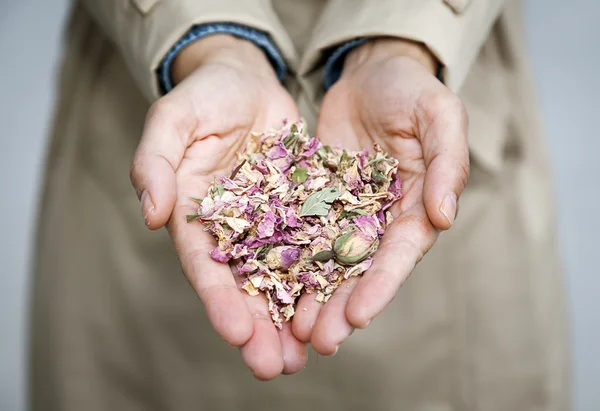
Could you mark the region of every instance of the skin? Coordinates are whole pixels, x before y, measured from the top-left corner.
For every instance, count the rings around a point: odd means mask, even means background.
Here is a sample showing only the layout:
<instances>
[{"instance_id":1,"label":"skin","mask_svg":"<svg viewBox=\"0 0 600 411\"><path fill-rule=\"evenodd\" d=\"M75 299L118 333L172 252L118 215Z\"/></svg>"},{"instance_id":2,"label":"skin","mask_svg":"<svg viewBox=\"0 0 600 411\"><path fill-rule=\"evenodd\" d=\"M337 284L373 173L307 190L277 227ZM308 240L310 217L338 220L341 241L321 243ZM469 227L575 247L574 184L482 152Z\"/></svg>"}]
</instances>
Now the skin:
<instances>
[{"instance_id":1,"label":"skin","mask_svg":"<svg viewBox=\"0 0 600 411\"><path fill-rule=\"evenodd\" d=\"M228 174L235 165L236 152L242 150L249 132L281 127L282 119L297 120L300 114L291 97L281 85L263 52L251 43L225 35L214 35L196 42L181 52L173 66L173 79L178 86L153 105L148 114L143 135L131 167L131 179L141 202L146 225L153 230L167 226L186 276L202 301L215 331L231 345L240 348L242 357L256 378L266 380L301 370L306 365L308 341L321 355L332 355L356 327L364 328L393 298L397 290L435 241L440 231L450 228L456 216L457 202L468 178L467 117L460 100L436 79L437 61L424 47L407 41L381 39L362 45L347 56L341 79L327 92L323 102L316 135L327 144L339 143L349 149L372 148L374 140L399 160L404 197L390 209L396 218L384 236L372 267L363 277L347 280L324 306L308 296L301 297L295 318L280 331L272 324L264 296L251 297L240 290L229 267L210 260L209 252L217 243L199 224L187 224L185 216L196 212L197 205L188 198L204 195L214 176Z\"/></svg>"}]
</instances>

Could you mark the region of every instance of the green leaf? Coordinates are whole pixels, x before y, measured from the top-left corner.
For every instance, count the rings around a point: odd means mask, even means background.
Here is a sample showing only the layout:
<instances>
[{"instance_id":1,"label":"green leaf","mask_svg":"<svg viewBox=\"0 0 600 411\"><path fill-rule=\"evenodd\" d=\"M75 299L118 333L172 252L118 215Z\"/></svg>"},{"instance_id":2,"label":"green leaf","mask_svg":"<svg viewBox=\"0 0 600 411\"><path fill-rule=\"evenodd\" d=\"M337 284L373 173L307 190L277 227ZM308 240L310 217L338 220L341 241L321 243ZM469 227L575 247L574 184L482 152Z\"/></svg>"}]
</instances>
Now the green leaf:
<instances>
[{"instance_id":1,"label":"green leaf","mask_svg":"<svg viewBox=\"0 0 600 411\"><path fill-rule=\"evenodd\" d=\"M324 250L310 257L310 260L313 261L326 262L330 260L334 257L334 252L331 250Z\"/></svg>"},{"instance_id":2,"label":"green leaf","mask_svg":"<svg viewBox=\"0 0 600 411\"><path fill-rule=\"evenodd\" d=\"M199 204L201 204L203 200L202 198L189 197L191 198L189 199Z\"/></svg>"},{"instance_id":3,"label":"green leaf","mask_svg":"<svg viewBox=\"0 0 600 411\"><path fill-rule=\"evenodd\" d=\"M290 133L283 139L283 143L284 145L288 150L292 148L297 142L298 141L297 128L294 124L290 129Z\"/></svg>"},{"instance_id":4,"label":"green leaf","mask_svg":"<svg viewBox=\"0 0 600 411\"><path fill-rule=\"evenodd\" d=\"M332 150L330 146L326 145L322 145L317 151L316 153L318 157L322 160L326 159L328 154L332 152Z\"/></svg>"},{"instance_id":5,"label":"green leaf","mask_svg":"<svg viewBox=\"0 0 600 411\"><path fill-rule=\"evenodd\" d=\"M326 187L310 195L303 204L300 212L300 216L326 216L331 208L331 203L335 200L340 197L341 193L334 187Z\"/></svg>"},{"instance_id":6,"label":"green leaf","mask_svg":"<svg viewBox=\"0 0 600 411\"><path fill-rule=\"evenodd\" d=\"M343 218L351 218L360 215L367 215L367 213L365 210L361 209L355 209L351 210L343 210L340 215Z\"/></svg>"},{"instance_id":7,"label":"green leaf","mask_svg":"<svg viewBox=\"0 0 600 411\"><path fill-rule=\"evenodd\" d=\"M374 164L376 164L382 161L386 160L386 157L377 157L379 158L375 158L366 163L364 167L365 168Z\"/></svg>"},{"instance_id":8,"label":"green leaf","mask_svg":"<svg viewBox=\"0 0 600 411\"><path fill-rule=\"evenodd\" d=\"M265 258L266 255L270 252L273 247L273 244L264 244L257 249L255 258L258 260Z\"/></svg>"},{"instance_id":9,"label":"green leaf","mask_svg":"<svg viewBox=\"0 0 600 411\"><path fill-rule=\"evenodd\" d=\"M352 159L348 154L346 150L343 150L342 154L339 161L337 171L340 176L349 168L350 168Z\"/></svg>"},{"instance_id":10,"label":"green leaf","mask_svg":"<svg viewBox=\"0 0 600 411\"><path fill-rule=\"evenodd\" d=\"M218 195L216 196L221 196L224 192L225 190L223 184L222 184L219 183L214 186L214 192Z\"/></svg>"},{"instance_id":11,"label":"green leaf","mask_svg":"<svg viewBox=\"0 0 600 411\"><path fill-rule=\"evenodd\" d=\"M304 183L307 179L308 175L307 170L306 168L296 168L293 173L292 176L292 181L293 181L298 184Z\"/></svg>"},{"instance_id":12,"label":"green leaf","mask_svg":"<svg viewBox=\"0 0 600 411\"><path fill-rule=\"evenodd\" d=\"M191 214L186 216L187 222L189 222L193 221L202 217L202 215L200 214Z\"/></svg>"},{"instance_id":13,"label":"green leaf","mask_svg":"<svg viewBox=\"0 0 600 411\"><path fill-rule=\"evenodd\" d=\"M283 139L283 143L286 148L289 149L290 149L295 142L296 140L296 138L294 134L291 133Z\"/></svg>"},{"instance_id":14,"label":"green leaf","mask_svg":"<svg viewBox=\"0 0 600 411\"><path fill-rule=\"evenodd\" d=\"M341 158L340 157L340 162L349 162L351 158L348 154L346 150L343 150Z\"/></svg>"},{"instance_id":15,"label":"green leaf","mask_svg":"<svg viewBox=\"0 0 600 411\"><path fill-rule=\"evenodd\" d=\"M390 182L388 178L379 170L375 169L372 173L372 177L375 182L380 184L383 183L388 183Z\"/></svg>"}]
</instances>

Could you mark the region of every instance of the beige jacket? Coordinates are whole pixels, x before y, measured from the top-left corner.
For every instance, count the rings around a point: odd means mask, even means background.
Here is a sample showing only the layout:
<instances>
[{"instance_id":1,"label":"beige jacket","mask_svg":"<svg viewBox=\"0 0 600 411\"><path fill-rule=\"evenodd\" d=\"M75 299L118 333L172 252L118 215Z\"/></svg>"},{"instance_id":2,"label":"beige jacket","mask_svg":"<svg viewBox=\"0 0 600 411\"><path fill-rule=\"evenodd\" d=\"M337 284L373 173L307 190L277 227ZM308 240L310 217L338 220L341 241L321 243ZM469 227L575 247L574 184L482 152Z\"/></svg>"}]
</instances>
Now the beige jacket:
<instances>
[{"instance_id":1,"label":"beige jacket","mask_svg":"<svg viewBox=\"0 0 600 411\"><path fill-rule=\"evenodd\" d=\"M559 411L568 410L568 361L562 284L555 245L552 189L529 76L518 2L509 0L81 0L75 6L69 29L39 226L33 295L31 346L31 401L33 410L296 410ZM425 43L443 64L445 83L462 98L470 115L471 180L461 200L461 212L454 228L444 233L387 310L364 331L355 332L334 358L313 358L303 372L265 384L254 381L236 353L213 334L196 297L184 278L166 233L147 231L139 214L139 204L128 179L129 167L150 102L158 97L156 69L169 48L194 24L219 21L235 22L267 31L286 59L291 71L285 82L306 117L313 126L322 95L323 52L353 37L386 35L408 38Z\"/></svg>"}]
</instances>

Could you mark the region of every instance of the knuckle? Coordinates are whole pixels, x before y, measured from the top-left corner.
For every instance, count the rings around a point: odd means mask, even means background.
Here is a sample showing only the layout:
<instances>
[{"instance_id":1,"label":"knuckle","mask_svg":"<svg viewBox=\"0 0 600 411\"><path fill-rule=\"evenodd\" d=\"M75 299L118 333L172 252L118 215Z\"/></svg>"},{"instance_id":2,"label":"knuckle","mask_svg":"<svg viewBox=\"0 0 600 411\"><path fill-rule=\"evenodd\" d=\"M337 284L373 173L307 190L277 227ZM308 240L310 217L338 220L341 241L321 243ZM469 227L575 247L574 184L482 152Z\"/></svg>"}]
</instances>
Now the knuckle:
<instances>
[{"instance_id":1,"label":"knuckle","mask_svg":"<svg viewBox=\"0 0 600 411\"><path fill-rule=\"evenodd\" d=\"M440 112L444 111L448 103L448 96L449 94L446 89L433 92L425 96L423 102L426 109L430 114L437 114Z\"/></svg>"},{"instance_id":2,"label":"knuckle","mask_svg":"<svg viewBox=\"0 0 600 411\"><path fill-rule=\"evenodd\" d=\"M416 260L420 260L428 250L428 246L424 248L417 245L413 240L406 237L400 237L402 238L397 238L390 241L389 245L392 249L399 250L408 250L410 255Z\"/></svg>"},{"instance_id":3,"label":"knuckle","mask_svg":"<svg viewBox=\"0 0 600 411\"><path fill-rule=\"evenodd\" d=\"M398 285L398 280L400 276L401 272L400 268L397 269L381 265L378 265L374 271L375 275L373 278L374 284L379 288L391 289L395 289ZM390 246L395 247L393 244Z\"/></svg>"},{"instance_id":4,"label":"knuckle","mask_svg":"<svg viewBox=\"0 0 600 411\"><path fill-rule=\"evenodd\" d=\"M141 160L136 156L130 166L129 175L131 183L135 186L138 184L138 180L140 179Z\"/></svg>"},{"instance_id":5,"label":"knuckle","mask_svg":"<svg viewBox=\"0 0 600 411\"><path fill-rule=\"evenodd\" d=\"M461 107L462 121L464 125L465 129L468 128L469 122L469 116L468 111L466 107L462 101L461 102Z\"/></svg>"},{"instance_id":6,"label":"knuckle","mask_svg":"<svg viewBox=\"0 0 600 411\"><path fill-rule=\"evenodd\" d=\"M184 273L189 282L193 285L195 289L200 290L204 294L210 294L220 287L220 284L211 285L201 284L206 280L201 273L202 267L205 267L208 259L210 250L203 247L199 247L185 254L181 255L181 250L177 250L179 255L179 259Z\"/></svg>"},{"instance_id":7,"label":"knuckle","mask_svg":"<svg viewBox=\"0 0 600 411\"><path fill-rule=\"evenodd\" d=\"M457 189L462 190L467 185L470 175L470 168L468 152L467 150L465 155L457 158L448 159L447 166L451 173L452 183L456 185ZM455 193L458 195L461 193Z\"/></svg>"},{"instance_id":8,"label":"knuckle","mask_svg":"<svg viewBox=\"0 0 600 411\"><path fill-rule=\"evenodd\" d=\"M416 215L406 215L398 218L392 223L402 227L402 232L411 233L411 237L404 234L392 236L382 241L381 247L397 255L401 254L403 260L403 264L415 265L422 260L422 259L432 247L436 240L438 235L437 231L427 217ZM390 268L383 267L384 271Z\"/></svg>"},{"instance_id":9,"label":"knuckle","mask_svg":"<svg viewBox=\"0 0 600 411\"><path fill-rule=\"evenodd\" d=\"M198 290L198 295L203 302L207 305L211 305L212 302L219 299L224 292L228 292L232 290L236 291L237 289L233 285L225 284L214 284Z\"/></svg>"},{"instance_id":10,"label":"knuckle","mask_svg":"<svg viewBox=\"0 0 600 411\"><path fill-rule=\"evenodd\" d=\"M402 231L413 234L410 238L403 234L402 234L390 239L398 243L402 243L414 246L417 249L421 248L418 244L429 244L436 236L436 231L434 227L427 216L418 214L410 214L399 217L393 222L403 227Z\"/></svg>"},{"instance_id":11,"label":"knuckle","mask_svg":"<svg viewBox=\"0 0 600 411\"><path fill-rule=\"evenodd\" d=\"M173 116L177 111L174 106L172 102L165 97L162 97L152 104L149 109L147 115L147 120L153 118L169 118Z\"/></svg>"},{"instance_id":12,"label":"knuckle","mask_svg":"<svg viewBox=\"0 0 600 411\"><path fill-rule=\"evenodd\" d=\"M196 266L200 266L204 265L208 258L210 251L207 247L200 247L202 248L197 248L191 251L184 256L181 262L184 268L184 272L189 275L189 271L193 269L192 268Z\"/></svg>"},{"instance_id":13,"label":"knuckle","mask_svg":"<svg viewBox=\"0 0 600 411\"><path fill-rule=\"evenodd\" d=\"M272 322L273 321L271 316L268 311L261 309L252 309L251 311L251 315L254 321L263 321L268 325L266 326L270 326Z\"/></svg>"},{"instance_id":14,"label":"knuckle","mask_svg":"<svg viewBox=\"0 0 600 411\"><path fill-rule=\"evenodd\" d=\"M437 91L429 95L425 100L426 109L431 115L436 117L441 115L447 118L457 119L466 125L468 122L468 116L466 108L463 102L458 96L447 90L440 90L442 91Z\"/></svg>"},{"instance_id":15,"label":"knuckle","mask_svg":"<svg viewBox=\"0 0 600 411\"><path fill-rule=\"evenodd\" d=\"M469 163L467 158L466 164L465 162L461 162L458 166L457 171L458 169L458 175L460 183L464 188L467 184L470 176L470 168Z\"/></svg>"},{"instance_id":16,"label":"knuckle","mask_svg":"<svg viewBox=\"0 0 600 411\"><path fill-rule=\"evenodd\" d=\"M148 110L145 121L145 130L149 130L158 127L166 131L174 136L178 136L183 142L187 141L194 128L198 127L197 113L192 112L188 103L178 98L168 95L161 98L152 104Z\"/></svg>"},{"instance_id":17,"label":"knuckle","mask_svg":"<svg viewBox=\"0 0 600 411\"><path fill-rule=\"evenodd\" d=\"M344 280L341 284L335 291L334 295L339 297L341 303L345 304L348 300L352 294L355 288L359 281L359 277L352 277Z\"/></svg>"}]
</instances>

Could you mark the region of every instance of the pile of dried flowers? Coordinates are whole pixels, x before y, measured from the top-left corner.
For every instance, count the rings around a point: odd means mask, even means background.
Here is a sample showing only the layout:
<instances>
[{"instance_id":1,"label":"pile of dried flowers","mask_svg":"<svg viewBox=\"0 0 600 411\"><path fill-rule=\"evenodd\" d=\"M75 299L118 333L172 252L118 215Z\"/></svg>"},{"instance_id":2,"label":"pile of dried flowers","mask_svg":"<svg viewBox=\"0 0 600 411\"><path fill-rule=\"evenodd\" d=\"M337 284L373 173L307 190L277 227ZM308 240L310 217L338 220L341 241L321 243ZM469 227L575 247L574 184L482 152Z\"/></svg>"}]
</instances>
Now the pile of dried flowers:
<instances>
[{"instance_id":1,"label":"pile of dried flowers","mask_svg":"<svg viewBox=\"0 0 600 411\"><path fill-rule=\"evenodd\" d=\"M397 160L383 152L376 143L372 155L366 151L352 152L322 145L318 139L308 137L304 123L300 121L263 134L252 133L246 152L238 155L240 161L229 177L217 178L210 187L206 197L198 201L200 205L197 214L188 216L188 221L200 220L218 241L218 246L212 250L211 257L218 262L234 264L242 280L243 287L251 296L263 292L267 297L272 318L277 327L292 317L297 298L304 293L315 293L317 301L326 302L344 279L361 274L370 267L381 236L392 217L387 209L401 196L401 183L397 175Z\"/></svg>"}]
</instances>

